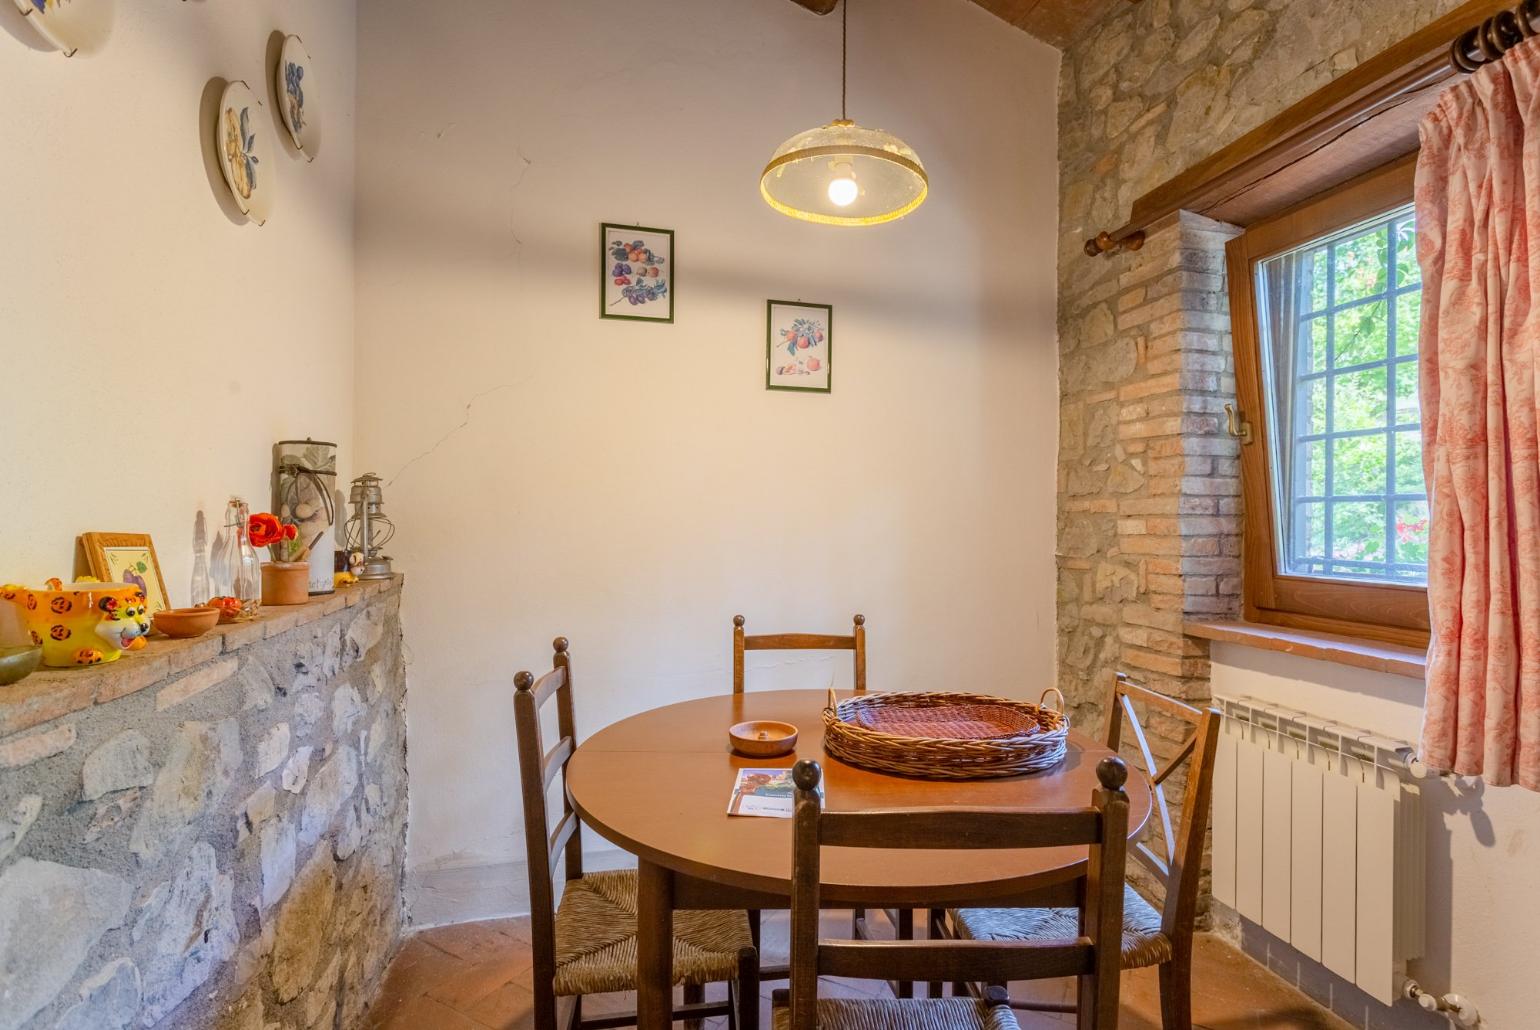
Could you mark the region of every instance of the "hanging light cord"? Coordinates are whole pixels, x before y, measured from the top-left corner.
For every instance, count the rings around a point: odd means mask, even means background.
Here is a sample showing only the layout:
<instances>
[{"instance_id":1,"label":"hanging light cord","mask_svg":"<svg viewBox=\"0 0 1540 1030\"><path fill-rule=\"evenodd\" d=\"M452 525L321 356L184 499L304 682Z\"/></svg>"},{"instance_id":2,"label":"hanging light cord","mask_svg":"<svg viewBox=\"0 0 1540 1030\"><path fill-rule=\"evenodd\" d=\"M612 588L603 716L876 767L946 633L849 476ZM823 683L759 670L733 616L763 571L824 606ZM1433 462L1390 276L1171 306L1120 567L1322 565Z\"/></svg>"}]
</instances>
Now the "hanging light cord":
<instances>
[{"instance_id":1,"label":"hanging light cord","mask_svg":"<svg viewBox=\"0 0 1540 1030\"><path fill-rule=\"evenodd\" d=\"M841 63L842 67L841 80L841 120L847 120L847 105L846 101L847 87L848 43L848 10L849 0L843 0L841 7L842 13L842 44Z\"/></svg>"}]
</instances>

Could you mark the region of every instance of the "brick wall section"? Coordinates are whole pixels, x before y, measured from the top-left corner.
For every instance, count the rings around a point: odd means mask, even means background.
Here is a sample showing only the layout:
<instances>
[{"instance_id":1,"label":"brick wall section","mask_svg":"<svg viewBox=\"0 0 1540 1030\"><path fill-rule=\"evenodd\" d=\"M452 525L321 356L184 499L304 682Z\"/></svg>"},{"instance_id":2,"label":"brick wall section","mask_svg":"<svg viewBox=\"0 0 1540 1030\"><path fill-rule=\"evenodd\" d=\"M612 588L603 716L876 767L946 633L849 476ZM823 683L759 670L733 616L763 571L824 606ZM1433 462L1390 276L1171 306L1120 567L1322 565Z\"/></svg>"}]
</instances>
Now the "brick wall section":
<instances>
[{"instance_id":1,"label":"brick wall section","mask_svg":"<svg viewBox=\"0 0 1540 1030\"><path fill-rule=\"evenodd\" d=\"M1183 618L1235 615L1239 610L1240 543L1238 445L1225 431L1224 404L1235 399L1222 249L1233 229L1186 213L1154 228L1143 251L1118 259L1082 310L1065 312L1070 323L1098 327L1062 357L1101 382L1083 390L1085 378L1061 380L1060 518L1058 563L1061 635L1060 681L1081 725L1099 725L1111 673L1118 668L1140 677L1155 689L1193 699L1207 698L1207 646L1181 634Z\"/></svg>"}]
</instances>

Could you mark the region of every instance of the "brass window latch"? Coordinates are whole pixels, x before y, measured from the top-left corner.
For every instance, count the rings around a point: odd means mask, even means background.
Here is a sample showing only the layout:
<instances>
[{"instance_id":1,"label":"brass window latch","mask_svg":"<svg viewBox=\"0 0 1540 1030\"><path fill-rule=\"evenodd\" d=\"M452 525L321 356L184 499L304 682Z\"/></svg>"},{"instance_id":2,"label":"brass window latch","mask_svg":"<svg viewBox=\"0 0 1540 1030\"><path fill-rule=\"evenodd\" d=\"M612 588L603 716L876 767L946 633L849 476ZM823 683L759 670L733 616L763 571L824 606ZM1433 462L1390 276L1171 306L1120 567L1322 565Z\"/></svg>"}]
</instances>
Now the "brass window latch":
<instances>
[{"instance_id":1,"label":"brass window latch","mask_svg":"<svg viewBox=\"0 0 1540 1030\"><path fill-rule=\"evenodd\" d=\"M1239 440L1243 446L1251 444L1253 440L1253 435L1251 423L1245 419L1243 413L1239 412L1233 403L1225 402L1224 409L1226 420L1226 430L1229 435Z\"/></svg>"}]
</instances>

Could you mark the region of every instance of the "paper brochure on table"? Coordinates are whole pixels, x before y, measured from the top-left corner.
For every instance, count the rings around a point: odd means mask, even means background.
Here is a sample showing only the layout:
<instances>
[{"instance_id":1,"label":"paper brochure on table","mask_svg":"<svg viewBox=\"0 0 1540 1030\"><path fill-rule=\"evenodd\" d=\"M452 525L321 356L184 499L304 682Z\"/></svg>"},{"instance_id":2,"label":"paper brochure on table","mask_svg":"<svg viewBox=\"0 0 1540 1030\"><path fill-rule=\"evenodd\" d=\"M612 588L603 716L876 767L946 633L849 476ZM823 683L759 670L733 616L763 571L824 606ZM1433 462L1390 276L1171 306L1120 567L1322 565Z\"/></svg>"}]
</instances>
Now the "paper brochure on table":
<instances>
[{"instance_id":1,"label":"paper brochure on table","mask_svg":"<svg viewBox=\"0 0 1540 1030\"><path fill-rule=\"evenodd\" d=\"M794 812L796 790L791 769L745 768L739 770L727 810L730 815L790 818ZM821 799L823 792L821 783L818 788Z\"/></svg>"}]
</instances>

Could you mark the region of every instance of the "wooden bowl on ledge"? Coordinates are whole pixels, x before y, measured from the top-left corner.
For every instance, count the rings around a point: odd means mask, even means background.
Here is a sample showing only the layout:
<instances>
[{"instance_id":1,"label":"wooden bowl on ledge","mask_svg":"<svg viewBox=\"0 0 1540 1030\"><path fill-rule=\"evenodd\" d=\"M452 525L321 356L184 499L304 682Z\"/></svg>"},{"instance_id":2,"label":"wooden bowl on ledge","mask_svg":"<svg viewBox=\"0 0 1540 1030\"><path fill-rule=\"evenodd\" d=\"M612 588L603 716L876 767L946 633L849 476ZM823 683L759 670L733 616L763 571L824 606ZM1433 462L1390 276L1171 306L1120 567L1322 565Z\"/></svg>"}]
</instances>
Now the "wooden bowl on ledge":
<instances>
[{"instance_id":1,"label":"wooden bowl on ledge","mask_svg":"<svg viewBox=\"0 0 1540 1030\"><path fill-rule=\"evenodd\" d=\"M729 735L734 751L747 757L768 758L794 753L798 737L798 729L789 723L770 720L754 720L736 724L729 729Z\"/></svg>"}]
</instances>

